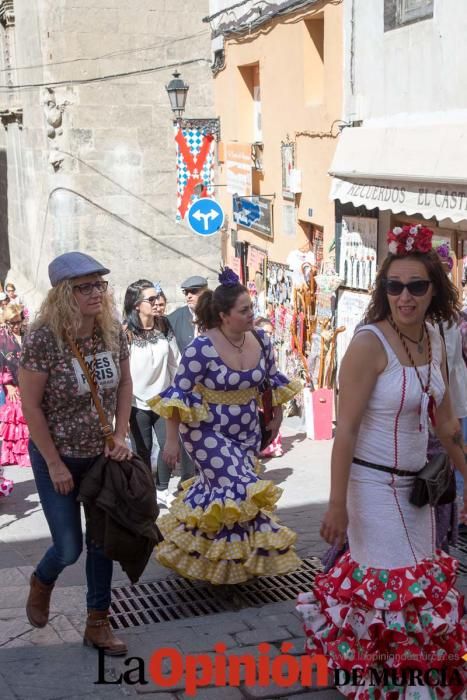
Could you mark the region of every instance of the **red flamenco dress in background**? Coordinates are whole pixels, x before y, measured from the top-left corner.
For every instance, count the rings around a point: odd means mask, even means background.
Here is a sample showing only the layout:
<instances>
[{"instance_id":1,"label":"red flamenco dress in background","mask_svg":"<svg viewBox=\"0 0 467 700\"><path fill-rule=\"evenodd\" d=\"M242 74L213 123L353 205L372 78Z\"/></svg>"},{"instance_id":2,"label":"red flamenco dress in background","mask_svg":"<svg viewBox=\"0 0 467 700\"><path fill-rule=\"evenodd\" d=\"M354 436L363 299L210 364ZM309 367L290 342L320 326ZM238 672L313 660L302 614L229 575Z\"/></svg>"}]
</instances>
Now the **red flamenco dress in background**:
<instances>
[{"instance_id":1,"label":"red flamenco dress in background","mask_svg":"<svg viewBox=\"0 0 467 700\"><path fill-rule=\"evenodd\" d=\"M2 466L11 465L30 466L28 450L29 431L23 415L18 386L18 379L19 359L21 351L21 346L16 336L10 331L3 328L0 332L0 379L5 395L5 403L0 409L0 437L1 441L0 462ZM14 386L18 391L16 400L11 400L8 394L7 385ZM0 477L0 481L5 477Z\"/></svg>"}]
</instances>

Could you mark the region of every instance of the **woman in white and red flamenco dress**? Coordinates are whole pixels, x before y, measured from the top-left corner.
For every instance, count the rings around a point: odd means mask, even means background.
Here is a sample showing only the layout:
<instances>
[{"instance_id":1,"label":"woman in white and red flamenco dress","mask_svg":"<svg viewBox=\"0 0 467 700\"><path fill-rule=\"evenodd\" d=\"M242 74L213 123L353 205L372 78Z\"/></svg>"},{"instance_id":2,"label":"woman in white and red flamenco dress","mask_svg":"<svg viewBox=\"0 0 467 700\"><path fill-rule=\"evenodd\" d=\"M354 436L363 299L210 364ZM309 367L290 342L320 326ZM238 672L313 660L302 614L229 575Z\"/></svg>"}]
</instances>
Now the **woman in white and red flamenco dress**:
<instances>
[{"instance_id":1,"label":"woman in white and red flamenco dress","mask_svg":"<svg viewBox=\"0 0 467 700\"><path fill-rule=\"evenodd\" d=\"M307 652L325 654L331 669L359 670L362 685L343 685L338 689L353 700L428 700L463 697L467 680L466 667L461 656L467 651L466 627L463 623L463 596L454 588L458 562L436 548L434 512L430 505L415 507L409 501L416 473L425 465L429 420L456 468L467 476L461 431L453 411L446 378L444 350L439 336L424 319L451 321L459 310L456 290L445 274L438 256L431 248L432 231L422 226L403 226L388 232L389 254L380 269L364 324L356 333L343 360L340 373L338 422L331 463L331 490L329 506L320 533L329 544L342 544L348 532L349 549L326 574L317 575L311 592L299 596L297 608L304 621ZM410 684L410 670L419 669L423 675L430 669L439 669L439 685ZM465 490L461 519L467 523L467 494ZM387 675L378 685L372 669Z\"/></svg>"}]
</instances>

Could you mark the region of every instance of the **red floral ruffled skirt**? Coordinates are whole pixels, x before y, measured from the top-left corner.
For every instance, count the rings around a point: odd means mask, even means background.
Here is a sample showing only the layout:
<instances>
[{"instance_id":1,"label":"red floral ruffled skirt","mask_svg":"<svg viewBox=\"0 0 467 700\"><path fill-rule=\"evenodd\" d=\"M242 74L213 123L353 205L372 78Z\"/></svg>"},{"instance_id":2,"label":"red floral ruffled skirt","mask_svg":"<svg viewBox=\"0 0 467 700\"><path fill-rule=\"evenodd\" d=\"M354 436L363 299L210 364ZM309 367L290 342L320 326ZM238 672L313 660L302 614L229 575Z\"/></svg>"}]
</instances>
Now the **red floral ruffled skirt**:
<instances>
[{"instance_id":1,"label":"red floral ruffled skirt","mask_svg":"<svg viewBox=\"0 0 467 700\"><path fill-rule=\"evenodd\" d=\"M360 566L352 560L348 551L328 573L316 576L312 592L299 595L297 609L303 619L306 636L306 650L311 654L325 654L330 669L342 669L351 673L359 668L359 685L340 685L339 691L354 700L428 700L463 697L467 683L467 665L461 657L467 652L466 624L462 622L464 609L462 595L454 588L458 562L439 550L437 559L421 561L417 566L386 570ZM425 684L426 672L432 669L433 687ZM421 671L422 683L417 682L416 670ZM383 677L383 685L373 682Z\"/></svg>"},{"instance_id":2,"label":"red floral ruffled skirt","mask_svg":"<svg viewBox=\"0 0 467 700\"><path fill-rule=\"evenodd\" d=\"M0 409L0 438L2 442L0 454L0 465L6 465L31 466L28 451L29 431L23 415L21 404L20 400L13 402L7 398L5 403Z\"/></svg>"}]
</instances>

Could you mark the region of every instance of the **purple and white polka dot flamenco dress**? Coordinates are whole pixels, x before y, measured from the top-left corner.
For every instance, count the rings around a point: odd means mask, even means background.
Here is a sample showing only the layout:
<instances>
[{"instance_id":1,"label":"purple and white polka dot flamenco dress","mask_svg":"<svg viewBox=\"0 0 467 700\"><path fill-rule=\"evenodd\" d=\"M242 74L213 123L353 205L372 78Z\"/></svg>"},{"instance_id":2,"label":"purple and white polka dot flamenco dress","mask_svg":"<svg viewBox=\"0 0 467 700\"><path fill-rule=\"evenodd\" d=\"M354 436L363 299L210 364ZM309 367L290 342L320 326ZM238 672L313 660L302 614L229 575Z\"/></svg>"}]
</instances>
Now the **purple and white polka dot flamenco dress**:
<instances>
[{"instance_id":1,"label":"purple and white polka dot flamenco dress","mask_svg":"<svg viewBox=\"0 0 467 700\"><path fill-rule=\"evenodd\" d=\"M242 582L256 575L283 573L297 568L301 563L294 550L296 533L278 523L272 512L282 491L270 481L261 479L255 471L261 436L258 415L258 388L265 378L267 362L274 406L287 401L302 388L297 380L290 381L278 371L275 365L272 345L267 335L261 331L266 352L253 370L233 371L222 361L208 336L198 336L186 349L172 386L148 402L153 411L168 419L177 408L181 421L180 431L183 442L197 469L197 476L184 483L184 493L175 500L168 514L157 521L165 539L156 549L156 557L163 564L185 577L206 580L216 584L230 584Z\"/></svg>"}]
</instances>

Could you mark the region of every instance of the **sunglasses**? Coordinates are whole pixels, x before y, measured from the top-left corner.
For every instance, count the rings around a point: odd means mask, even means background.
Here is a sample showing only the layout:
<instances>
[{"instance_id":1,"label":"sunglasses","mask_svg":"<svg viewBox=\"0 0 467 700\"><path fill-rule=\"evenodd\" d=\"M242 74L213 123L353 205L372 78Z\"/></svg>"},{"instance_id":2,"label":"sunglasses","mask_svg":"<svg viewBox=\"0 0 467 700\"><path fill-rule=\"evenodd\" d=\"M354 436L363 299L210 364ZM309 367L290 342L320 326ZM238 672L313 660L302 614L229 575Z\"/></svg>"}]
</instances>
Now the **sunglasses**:
<instances>
[{"instance_id":1,"label":"sunglasses","mask_svg":"<svg viewBox=\"0 0 467 700\"><path fill-rule=\"evenodd\" d=\"M398 280L386 279L383 281L383 285L388 295L395 296L401 295L403 291L406 287L410 295L419 297L424 296L427 292L431 284L431 280L417 280L409 282L405 284Z\"/></svg>"},{"instance_id":2,"label":"sunglasses","mask_svg":"<svg viewBox=\"0 0 467 700\"><path fill-rule=\"evenodd\" d=\"M151 304L152 305L154 305L158 299L158 297L156 296L152 296L147 298L142 298L140 301L140 303L145 302L147 302ZM162 306L166 303L164 302L159 302L159 303L155 305L159 306Z\"/></svg>"},{"instance_id":3,"label":"sunglasses","mask_svg":"<svg viewBox=\"0 0 467 700\"><path fill-rule=\"evenodd\" d=\"M183 291L183 293L186 297L189 294L198 294L201 290L202 292L202 288L192 288L188 289L184 289Z\"/></svg>"},{"instance_id":4,"label":"sunglasses","mask_svg":"<svg viewBox=\"0 0 467 700\"><path fill-rule=\"evenodd\" d=\"M78 290L82 295L87 296L91 295L92 292L95 288L98 292L105 293L108 287L108 281L101 280L91 283L85 283L73 286L73 290Z\"/></svg>"}]
</instances>

